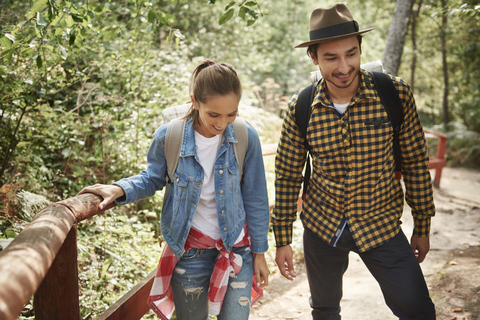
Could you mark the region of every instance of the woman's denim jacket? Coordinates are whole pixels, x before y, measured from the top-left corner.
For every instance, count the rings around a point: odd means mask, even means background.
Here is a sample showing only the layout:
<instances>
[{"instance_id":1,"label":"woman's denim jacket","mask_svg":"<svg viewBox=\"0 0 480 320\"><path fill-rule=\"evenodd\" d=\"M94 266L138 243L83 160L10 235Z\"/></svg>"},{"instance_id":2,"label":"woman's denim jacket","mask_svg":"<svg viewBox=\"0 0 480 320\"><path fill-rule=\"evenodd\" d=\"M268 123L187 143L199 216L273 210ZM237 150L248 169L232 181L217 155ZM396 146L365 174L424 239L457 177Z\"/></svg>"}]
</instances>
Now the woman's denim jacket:
<instances>
[{"instance_id":1,"label":"woman's denim jacket","mask_svg":"<svg viewBox=\"0 0 480 320\"><path fill-rule=\"evenodd\" d=\"M224 246L230 251L246 222L250 238L252 251L256 253L265 253L268 248L269 206L262 152L258 134L252 126L247 123L248 131L248 146L244 162L242 184L235 155L233 149L233 143L237 143L231 123L224 131L224 140L220 148L215 162L214 177L217 211L220 230ZM202 187L204 174L196 153L193 124L191 120L186 122L184 130L184 135L179 160L170 194L164 206L164 211L161 216L161 230L164 237L176 256L180 258L184 251L184 247L199 200ZM134 202L153 195L156 191L161 190L167 184L167 169L164 151L165 137L168 124L160 126L153 135L154 139L147 153L147 168L138 175L123 179L114 183L124 189L125 196L116 200L116 204L125 204Z\"/></svg>"}]
</instances>

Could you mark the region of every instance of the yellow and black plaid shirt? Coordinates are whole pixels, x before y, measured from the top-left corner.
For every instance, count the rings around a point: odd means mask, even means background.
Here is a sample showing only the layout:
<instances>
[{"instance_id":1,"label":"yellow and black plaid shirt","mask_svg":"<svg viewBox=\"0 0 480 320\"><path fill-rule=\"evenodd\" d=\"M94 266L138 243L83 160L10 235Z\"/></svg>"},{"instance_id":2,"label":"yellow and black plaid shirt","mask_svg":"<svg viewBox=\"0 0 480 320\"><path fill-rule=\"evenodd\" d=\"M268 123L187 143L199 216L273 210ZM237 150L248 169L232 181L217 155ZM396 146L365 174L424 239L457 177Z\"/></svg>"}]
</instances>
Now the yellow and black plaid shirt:
<instances>
[{"instance_id":1,"label":"yellow and black plaid shirt","mask_svg":"<svg viewBox=\"0 0 480 320\"><path fill-rule=\"evenodd\" d=\"M404 193L400 182L394 176L393 130L392 125L377 93L370 74L362 69L360 86L343 115L339 115L332 105L323 79L317 84L312 113L307 131L307 139L312 149L312 173L301 217L303 224L327 242L333 244L340 233L343 222L347 221L349 228L360 251L364 252L387 242L399 232L404 204ZM416 108L414 97L408 85L400 78L392 77L404 107L404 119L400 132L400 145L402 153L402 172L406 190L405 198L412 211L414 219L414 236L429 236L431 218L435 213L429 164L424 134ZM295 122L295 109L298 93L291 98L285 116L275 162L276 182L276 197L272 220L277 247L292 243L292 226L296 218L296 205L303 177L302 172L306 158L306 151L300 131Z\"/></svg>"}]
</instances>

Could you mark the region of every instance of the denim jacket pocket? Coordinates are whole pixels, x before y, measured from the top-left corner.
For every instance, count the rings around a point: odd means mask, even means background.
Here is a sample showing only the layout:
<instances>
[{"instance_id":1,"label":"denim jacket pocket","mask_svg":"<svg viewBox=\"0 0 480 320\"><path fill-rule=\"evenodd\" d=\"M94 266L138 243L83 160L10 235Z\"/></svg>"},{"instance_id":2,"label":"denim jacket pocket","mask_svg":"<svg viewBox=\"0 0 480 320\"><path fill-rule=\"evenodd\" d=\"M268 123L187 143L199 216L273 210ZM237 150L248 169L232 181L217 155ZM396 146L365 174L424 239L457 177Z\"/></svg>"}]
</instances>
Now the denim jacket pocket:
<instances>
[{"instance_id":1,"label":"denim jacket pocket","mask_svg":"<svg viewBox=\"0 0 480 320\"><path fill-rule=\"evenodd\" d=\"M235 159L229 162L228 171L231 178L230 184L230 189L235 192L240 188L240 172Z\"/></svg>"}]
</instances>

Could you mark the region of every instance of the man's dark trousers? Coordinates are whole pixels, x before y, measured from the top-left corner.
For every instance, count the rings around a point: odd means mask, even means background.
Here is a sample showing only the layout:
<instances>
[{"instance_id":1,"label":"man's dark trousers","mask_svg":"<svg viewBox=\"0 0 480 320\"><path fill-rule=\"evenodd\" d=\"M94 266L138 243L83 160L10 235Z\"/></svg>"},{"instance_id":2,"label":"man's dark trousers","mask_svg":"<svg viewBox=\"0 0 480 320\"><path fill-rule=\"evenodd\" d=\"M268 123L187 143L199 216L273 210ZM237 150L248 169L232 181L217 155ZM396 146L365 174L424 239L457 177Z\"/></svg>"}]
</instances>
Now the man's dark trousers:
<instances>
[{"instance_id":1,"label":"man's dark trousers","mask_svg":"<svg viewBox=\"0 0 480 320\"><path fill-rule=\"evenodd\" d=\"M348 266L348 255L350 251L357 252L380 286L387 305L400 320L414 319L423 320L435 320L435 307L430 298L423 274L417 260L409 243L402 231L382 246L360 253L354 242L351 232L346 226L335 247L328 244L306 227L304 233L304 255L311 295L312 316L314 320L340 320L340 301L342 297L342 277ZM357 303L362 303L360 296Z\"/></svg>"}]
</instances>

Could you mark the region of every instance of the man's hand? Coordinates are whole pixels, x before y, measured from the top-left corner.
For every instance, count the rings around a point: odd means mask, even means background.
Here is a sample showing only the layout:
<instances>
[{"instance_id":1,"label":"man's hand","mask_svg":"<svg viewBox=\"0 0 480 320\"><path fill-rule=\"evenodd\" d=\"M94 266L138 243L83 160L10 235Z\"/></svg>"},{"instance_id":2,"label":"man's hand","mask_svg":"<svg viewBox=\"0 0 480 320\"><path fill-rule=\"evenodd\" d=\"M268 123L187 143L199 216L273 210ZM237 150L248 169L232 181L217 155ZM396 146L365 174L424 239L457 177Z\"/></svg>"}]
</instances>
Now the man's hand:
<instances>
[{"instance_id":1,"label":"man's hand","mask_svg":"<svg viewBox=\"0 0 480 320\"><path fill-rule=\"evenodd\" d=\"M428 252L430 247L429 242L429 236L425 237L412 236L411 241L411 246L416 257L419 263L423 262Z\"/></svg>"},{"instance_id":2,"label":"man's hand","mask_svg":"<svg viewBox=\"0 0 480 320\"><path fill-rule=\"evenodd\" d=\"M258 287L263 287L268 285L268 277L270 273L264 254L255 254L254 259L254 270L257 283Z\"/></svg>"},{"instance_id":3,"label":"man's hand","mask_svg":"<svg viewBox=\"0 0 480 320\"><path fill-rule=\"evenodd\" d=\"M104 199L99 205L99 209L102 210L108 206L111 203L115 201L116 199L125 195L124 189L116 185L95 184L95 185L87 187L81 190L78 194L87 193L91 193L96 194L100 196Z\"/></svg>"},{"instance_id":4,"label":"man's hand","mask_svg":"<svg viewBox=\"0 0 480 320\"><path fill-rule=\"evenodd\" d=\"M285 278L289 280L293 280L296 276L293 263L293 251L291 245L287 245L276 248L276 263L281 273Z\"/></svg>"}]
</instances>

